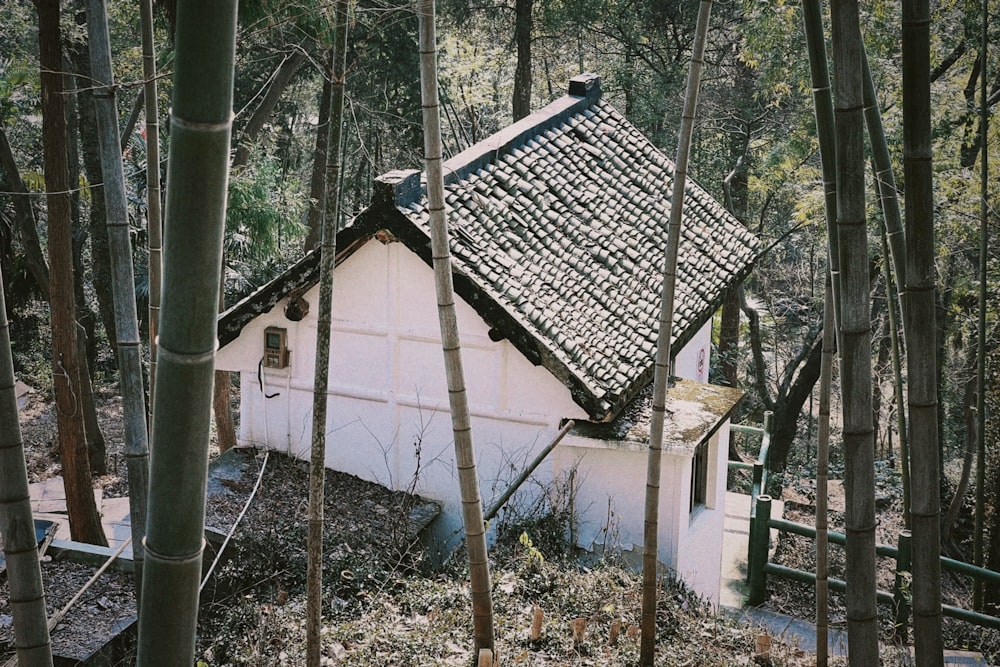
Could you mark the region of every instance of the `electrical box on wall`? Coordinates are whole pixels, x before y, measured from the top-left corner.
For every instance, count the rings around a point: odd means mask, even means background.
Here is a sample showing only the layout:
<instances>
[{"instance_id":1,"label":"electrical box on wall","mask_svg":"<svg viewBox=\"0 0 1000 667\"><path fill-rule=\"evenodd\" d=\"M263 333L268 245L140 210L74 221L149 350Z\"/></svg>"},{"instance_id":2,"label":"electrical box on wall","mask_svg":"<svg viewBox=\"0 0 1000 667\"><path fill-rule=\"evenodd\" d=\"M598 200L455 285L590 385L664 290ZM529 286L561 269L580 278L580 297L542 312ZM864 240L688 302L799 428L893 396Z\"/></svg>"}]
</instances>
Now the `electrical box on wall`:
<instances>
[{"instance_id":1,"label":"electrical box on wall","mask_svg":"<svg viewBox=\"0 0 1000 667\"><path fill-rule=\"evenodd\" d=\"M287 348L287 329L276 327L267 327L264 332L264 366L268 368L273 368L280 369L287 368L289 364L289 352Z\"/></svg>"}]
</instances>

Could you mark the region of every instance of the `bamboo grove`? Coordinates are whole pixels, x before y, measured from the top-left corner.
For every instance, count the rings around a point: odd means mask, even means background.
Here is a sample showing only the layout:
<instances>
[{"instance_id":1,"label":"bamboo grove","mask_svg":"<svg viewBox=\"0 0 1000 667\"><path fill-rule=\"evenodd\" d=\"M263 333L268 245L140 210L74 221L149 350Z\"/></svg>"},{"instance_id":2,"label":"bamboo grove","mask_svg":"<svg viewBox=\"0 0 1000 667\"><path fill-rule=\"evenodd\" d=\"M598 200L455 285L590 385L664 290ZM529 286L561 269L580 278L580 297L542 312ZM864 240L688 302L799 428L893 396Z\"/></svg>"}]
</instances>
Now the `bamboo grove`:
<instances>
[{"instance_id":1,"label":"bamboo grove","mask_svg":"<svg viewBox=\"0 0 1000 667\"><path fill-rule=\"evenodd\" d=\"M217 315L317 247L322 270L311 423L306 662L319 666L324 648L324 493L332 434L342 419L329 399L335 296L336 237L374 198L373 177L403 167L425 170L437 309L463 519L471 608L469 652L491 663L508 657L494 605L490 524L483 520L484 485L466 384L452 263L443 162L557 96L564 79L597 69L612 104L675 161L660 309L646 483L642 556L639 665L659 664L658 594L664 573L657 551L664 405L669 394L675 267L687 179L696 180L764 241L752 276L719 315L746 324L717 331L711 374L747 391L738 419L759 422L766 409L776 414L771 472L813 480L817 529L815 623L823 646L832 605L826 488L838 476L846 485L846 615L852 665L876 665L889 630L878 623L876 541L883 470L899 488L902 516L913 537L913 640L916 665L940 665L947 636L939 555L1000 569L1000 440L990 417L998 409L999 275L990 258L996 232L997 124L990 119L1000 99L1000 78L988 55L1000 32L997 8L987 3L874 2L661 3L644 0L506 0L484 8L453 0L345 0L324 4L277 1L132 3L6 2L0 10L0 282L0 348L11 370L1 364L0 529L4 537L21 664L52 664L37 569L27 533L25 448L8 392L17 377L38 384L52 398L73 539L101 545L105 540L92 488L104 465L94 394L120 394L139 616L139 665L192 664L195 658L209 442L235 443L228 374L214 368ZM971 595L978 611L1000 608L1000 586L977 585Z\"/></svg>"}]
</instances>

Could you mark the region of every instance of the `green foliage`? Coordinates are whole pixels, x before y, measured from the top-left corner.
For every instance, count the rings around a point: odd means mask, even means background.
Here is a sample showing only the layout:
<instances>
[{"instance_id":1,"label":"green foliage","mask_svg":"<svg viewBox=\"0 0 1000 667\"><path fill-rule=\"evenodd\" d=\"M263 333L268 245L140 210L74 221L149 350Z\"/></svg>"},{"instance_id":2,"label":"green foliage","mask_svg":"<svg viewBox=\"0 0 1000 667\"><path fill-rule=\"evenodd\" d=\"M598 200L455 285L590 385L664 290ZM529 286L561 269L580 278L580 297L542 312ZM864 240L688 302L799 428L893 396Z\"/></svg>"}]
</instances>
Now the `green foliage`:
<instances>
[{"instance_id":1,"label":"green foliage","mask_svg":"<svg viewBox=\"0 0 1000 667\"><path fill-rule=\"evenodd\" d=\"M525 548L525 557L529 563L542 563L545 559L543 554L534 545L530 537L526 531L523 531L518 539L519 543Z\"/></svg>"},{"instance_id":2,"label":"green foliage","mask_svg":"<svg viewBox=\"0 0 1000 667\"><path fill-rule=\"evenodd\" d=\"M22 114L37 109L40 103L40 87L37 64L37 22L32 3L20 2L5 2L0 5L0 123L8 124Z\"/></svg>"},{"instance_id":3,"label":"green foliage","mask_svg":"<svg viewBox=\"0 0 1000 667\"><path fill-rule=\"evenodd\" d=\"M301 246L302 226L300 220L304 210L304 203L298 182L283 179L278 163L271 156L264 155L250 161L247 167L232 175L229 184L229 199L226 218L225 254L227 262L227 288L241 293L265 281L283 268L280 264L287 260L287 249Z\"/></svg>"},{"instance_id":4,"label":"green foliage","mask_svg":"<svg viewBox=\"0 0 1000 667\"><path fill-rule=\"evenodd\" d=\"M0 56L0 122L8 122L14 118L17 113L19 104L24 104L33 106L39 103L37 97L39 93L37 75L27 62L21 60L17 60L12 56Z\"/></svg>"}]
</instances>

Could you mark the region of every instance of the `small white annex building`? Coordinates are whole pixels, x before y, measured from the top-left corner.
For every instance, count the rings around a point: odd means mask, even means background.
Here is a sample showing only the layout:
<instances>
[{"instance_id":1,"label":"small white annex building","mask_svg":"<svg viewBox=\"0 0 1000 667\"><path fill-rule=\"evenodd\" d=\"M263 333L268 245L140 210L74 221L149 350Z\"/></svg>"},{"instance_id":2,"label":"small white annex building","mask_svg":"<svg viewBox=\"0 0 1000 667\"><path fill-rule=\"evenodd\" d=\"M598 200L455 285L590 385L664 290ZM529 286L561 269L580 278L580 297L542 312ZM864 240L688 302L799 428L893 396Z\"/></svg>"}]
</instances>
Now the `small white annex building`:
<instances>
[{"instance_id":1,"label":"small white annex building","mask_svg":"<svg viewBox=\"0 0 1000 667\"><path fill-rule=\"evenodd\" d=\"M445 166L459 326L482 492L487 507L570 418L577 424L534 474L536 482L573 479L574 539L585 550L617 549L638 559L642 552L648 407L673 164L602 98L598 76L575 77L566 96L446 162ZM446 549L461 529L461 513L430 254L428 215L419 172L392 172L377 179L373 204L337 235L326 466L398 489L409 488L443 506L435 531ZM758 241L700 187L688 181L674 320L674 374L680 378L673 389L662 464L659 557L699 593L718 601L723 530L728 418L742 394L707 384L713 312L751 269ZM217 368L241 372L240 443L309 457L320 253L313 252L220 317ZM539 493L533 483L520 493Z\"/></svg>"}]
</instances>

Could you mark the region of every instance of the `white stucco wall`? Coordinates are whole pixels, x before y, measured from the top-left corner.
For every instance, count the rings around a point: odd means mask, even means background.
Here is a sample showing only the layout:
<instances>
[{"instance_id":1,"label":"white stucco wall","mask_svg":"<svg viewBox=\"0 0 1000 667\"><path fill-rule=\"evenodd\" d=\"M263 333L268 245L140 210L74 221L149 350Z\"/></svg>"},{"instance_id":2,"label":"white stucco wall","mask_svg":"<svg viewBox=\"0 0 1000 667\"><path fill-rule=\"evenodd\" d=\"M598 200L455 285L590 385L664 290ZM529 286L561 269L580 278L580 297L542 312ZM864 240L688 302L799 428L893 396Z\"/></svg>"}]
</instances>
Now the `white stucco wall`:
<instances>
[{"instance_id":1,"label":"white stucco wall","mask_svg":"<svg viewBox=\"0 0 1000 667\"><path fill-rule=\"evenodd\" d=\"M673 374L678 377L708 383L711 348L712 320L710 319L674 357Z\"/></svg>"},{"instance_id":2,"label":"white stucco wall","mask_svg":"<svg viewBox=\"0 0 1000 667\"><path fill-rule=\"evenodd\" d=\"M460 504L447 395L431 269L401 244L370 241L337 268L334 283L334 312L331 357L326 466L398 489L414 487L415 492L442 503L444 512L437 535L448 538L461 527ZM532 365L507 341L494 342L488 338L488 327L470 306L458 300L458 319L482 492L486 506L506 488L508 482L556 435L561 418L586 418L584 411L572 401L569 390L543 368ZM297 323L285 319L282 304L248 324L239 337L218 352L218 368L242 372L240 440L242 445L267 446L307 459L310 443L318 286L304 296L311 306L309 316ZM285 327L292 357L289 369L262 369L263 393L257 377L265 327ZM535 476L543 481L551 476L551 465L542 465Z\"/></svg>"},{"instance_id":3,"label":"white stucco wall","mask_svg":"<svg viewBox=\"0 0 1000 667\"><path fill-rule=\"evenodd\" d=\"M398 489L412 489L443 504L436 535L447 549L461 529L461 510L431 268L401 244L369 241L335 270L334 308L326 466ZM520 471L556 434L561 418L587 419L584 411L572 401L569 390L543 368L532 365L507 341L490 341L487 326L469 305L458 299L458 319L482 492L487 507ZM277 449L307 459L310 445L318 286L304 296L311 306L309 315L299 323L287 320L283 303L249 323L239 337L218 352L218 368L241 372L240 444ZM645 447L624 447L569 435L532 477L542 483L576 470L574 508L580 517L575 530L578 545L591 549L607 544L641 555L646 461ZM719 436L712 438L709 469L716 470L714 503L689 516L691 457L664 453L661 490L660 559L713 601L718 598L726 465L718 460ZM691 379L706 380L711 328L708 322L676 357L675 374ZM262 369L258 382L258 365L262 357L264 329L269 326L285 327L291 356L289 369Z\"/></svg>"},{"instance_id":4,"label":"white stucco wall","mask_svg":"<svg viewBox=\"0 0 1000 667\"><path fill-rule=\"evenodd\" d=\"M564 476L575 469L575 509L579 517L574 533L577 545L596 554L604 552L621 552L629 564L640 568L644 549L644 515L648 450L646 446L631 442L600 440L569 435L552 455L557 474ZM720 441L728 449L728 422L710 439L708 447L709 464L708 497L705 505L689 510L692 457L665 450L661 456L661 467L658 539L658 560L668 567L697 592L717 604L719 598L726 482L725 459L719 461Z\"/></svg>"}]
</instances>

